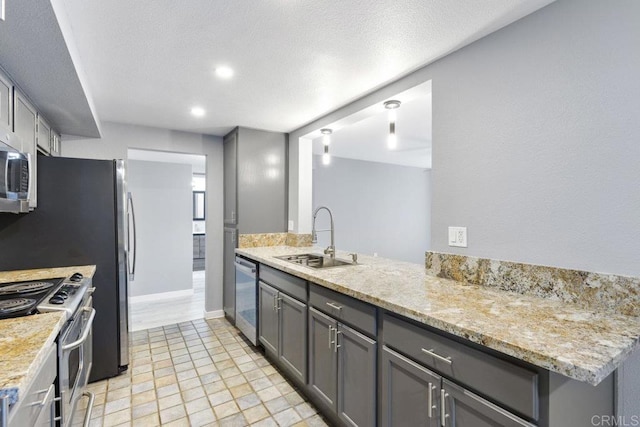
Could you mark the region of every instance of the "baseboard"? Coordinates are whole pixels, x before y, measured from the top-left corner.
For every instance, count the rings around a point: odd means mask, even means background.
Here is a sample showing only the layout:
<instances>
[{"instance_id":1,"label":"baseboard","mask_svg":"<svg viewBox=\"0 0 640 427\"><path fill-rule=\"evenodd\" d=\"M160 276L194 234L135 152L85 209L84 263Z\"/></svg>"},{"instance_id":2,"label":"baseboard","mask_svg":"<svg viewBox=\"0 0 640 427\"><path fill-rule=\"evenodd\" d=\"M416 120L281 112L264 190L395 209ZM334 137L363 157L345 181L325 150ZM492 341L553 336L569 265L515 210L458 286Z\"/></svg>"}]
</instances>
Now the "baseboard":
<instances>
[{"instance_id":1,"label":"baseboard","mask_svg":"<svg viewBox=\"0 0 640 427\"><path fill-rule=\"evenodd\" d=\"M207 319L212 319L223 318L224 316L224 311L222 310L216 310L214 311L204 311L204 318Z\"/></svg>"},{"instance_id":2,"label":"baseboard","mask_svg":"<svg viewBox=\"0 0 640 427\"><path fill-rule=\"evenodd\" d=\"M129 297L129 303L135 303L146 302L159 301L163 300L176 298L181 297L186 297L193 296L194 292L193 288L189 289L184 290L167 292L150 294Z\"/></svg>"}]
</instances>

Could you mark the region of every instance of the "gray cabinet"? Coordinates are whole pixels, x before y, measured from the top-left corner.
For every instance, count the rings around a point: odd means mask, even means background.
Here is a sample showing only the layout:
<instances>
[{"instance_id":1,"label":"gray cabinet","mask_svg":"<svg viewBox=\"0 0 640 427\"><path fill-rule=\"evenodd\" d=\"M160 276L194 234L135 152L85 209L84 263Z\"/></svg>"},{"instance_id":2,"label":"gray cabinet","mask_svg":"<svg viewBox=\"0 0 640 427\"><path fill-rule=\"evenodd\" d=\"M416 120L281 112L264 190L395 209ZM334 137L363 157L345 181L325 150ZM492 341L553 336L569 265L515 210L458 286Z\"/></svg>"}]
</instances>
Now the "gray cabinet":
<instances>
[{"instance_id":1,"label":"gray cabinet","mask_svg":"<svg viewBox=\"0 0 640 427\"><path fill-rule=\"evenodd\" d=\"M261 281L259 281L259 340L265 348L269 352L276 358L276 362L301 383L305 383L306 377L307 353L306 346L307 307L305 303L294 298Z\"/></svg>"},{"instance_id":2,"label":"gray cabinet","mask_svg":"<svg viewBox=\"0 0 640 427\"><path fill-rule=\"evenodd\" d=\"M30 181L31 185L30 192L30 208L35 208L37 205L37 157L36 145L37 137L37 127L36 123L37 117L37 113L35 109L21 92L14 87L14 132L22 141L22 151L31 155L31 174Z\"/></svg>"},{"instance_id":3,"label":"gray cabinet","mask_svg":"<svg viewBox=\"0 0 640 427\"><path fill-rule=\"evenodd\" d=\"M37 149L41 151L46 154L50 154L51 142L51 128L45 120L39 115L37 117Z\"/></svg>"},{"instance_id":4,"label":"gray cabinet","mask_svg":"<svg viewBox=\"0 0 640 427\"><path fill-rule=\"evenodd\" d=\"M286 228L286 134L243 128L237 128L224 137L224 222L229 225L236 225L242 234L285 232Z\"/></svg>"},{"instance_id":5,"label":"gray cabinet","mask_svg":"<svg viewBox=\"0 0 640 427\"><path fill-rule=\"evenodd\" d=\"M375 425L376 355L376 342L355 330L326 315L312 307L309 311L309 391L333 413L335 413L344 425L355 426L366 426Z\"/></svg>"},{"instance_id":6,"label":"gray cabinet","mask_svg":"<svg viewBox=\"0 0 640 427\"><path fill-rule=\"evenodd\" d=\"M9 79L5 75L0 72L0 131L5 132L13 132L13 100L12 102L13 85ZM20 151L21 147L13 147Z\"/></svg>"},{"instance_id":7,"label":"gray cabinet","mask_svg":"<svg viewBox=\"0 0 640 427\"><path fill-rule=\"evenodd\" d=\"M441 377L420 365L383 346L382 361L381 426L415 426L440 427L440 410L439 397Z\"/></svg>"},{"instance_id":8,"label":"gray cabinet","mask_svg":"<svg viewBox=\"0 0 640 427\"><path fill-rule=\"evenodd\" d=\"M232 228L224 228L223 257L223 308L225 316L233 323L235 323L235 251L237 239L236 236L236 230Z\"/></svg>"},{"instance_id":9,"label":"gray cabinet","mask_svg":"<svg viewBox=\"0 0 640 427\"><path fill-rule=\"evenodd\" d=\"M225 136L223 144L223 172L224 186L223 190L224 196L224 224L237 225L237 133L235 131Z\"/></svg>"}]
</instances>

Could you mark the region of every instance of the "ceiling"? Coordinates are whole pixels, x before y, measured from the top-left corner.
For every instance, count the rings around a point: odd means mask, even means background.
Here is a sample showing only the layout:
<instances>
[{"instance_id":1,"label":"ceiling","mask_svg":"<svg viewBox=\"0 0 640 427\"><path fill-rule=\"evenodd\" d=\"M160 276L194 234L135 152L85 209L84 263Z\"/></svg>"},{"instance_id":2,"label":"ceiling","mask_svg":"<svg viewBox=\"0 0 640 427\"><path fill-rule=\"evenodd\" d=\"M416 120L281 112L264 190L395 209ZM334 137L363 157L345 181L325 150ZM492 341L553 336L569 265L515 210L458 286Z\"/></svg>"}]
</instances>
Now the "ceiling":
<instances>
[{"instance_id":1,"label":"ceiling","mask_svg":"<svg viewBox=\"0 0 640 427\"><path fill-rule=\"evenodd\" d=\"M411 92L414 96L408 97L405 92L391 98L402 101L400 108L396 110L396 132L398 143L396 150L389 150L387 146L387 137L389 130L389 119L388 112L381 104L360 112L350 120L347 118L326 127L332 128L333 132L331 136L330 153L332 157L337 157L408 166L431 169L432 129L432 109L431 82L427 82L407 92ZM318 136L316 131L313 140L313 153L320 156L324 149L322 136Z\"/></svg>"},{"instance_id":2,"label":"ceiling","mask_svg":"<svg viewBox=\"0 0 640 427\"><path fill-rule=\"evenodd\" d=\"M64 133L98 137L100 121L112 121L218 135L224 135L236 125L285 132L292 131L548 4L553 0L430 0L379 0L374 2L362 0L268 0L256 1L192 0L181 2L166 0L140 1L120 0L98 1L74 0L12 0L7 2L7 21L0 21L0 62L19 83L57 129ZM226 64L235 70L235 76L226 80L216 78L214 69ZM193 117L189 112L196 105L207 111L202 118Z\"/></svg>"}]
</instances>

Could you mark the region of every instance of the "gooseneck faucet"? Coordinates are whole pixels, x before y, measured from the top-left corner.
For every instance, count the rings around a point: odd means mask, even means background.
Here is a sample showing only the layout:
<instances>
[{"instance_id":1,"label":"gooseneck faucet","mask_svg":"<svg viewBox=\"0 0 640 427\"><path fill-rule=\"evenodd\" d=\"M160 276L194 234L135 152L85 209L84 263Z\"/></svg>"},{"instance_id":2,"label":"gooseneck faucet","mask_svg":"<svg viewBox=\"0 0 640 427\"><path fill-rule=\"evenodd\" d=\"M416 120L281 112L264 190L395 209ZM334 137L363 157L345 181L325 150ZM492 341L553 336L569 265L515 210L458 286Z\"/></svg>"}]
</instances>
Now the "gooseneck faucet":
<instances>
[{"instance_id":1,"label":"gooseneck faucet","mask_svg":"<svg viewBox=\"0 0 640 427\"><path fill-rule=\"evenodd\" d=\"M324 206L320 206L316 208L313 214L312 235L312 242L315 243L317 242L317 232L330 231L330 245L324 251L325 254L330 254L331 258L335 258L335 253L334 230L334 225L333 216L331 211L328 207ZM315 226L317 214L322 209L326 210L330 217L330 230L316 230Z\"/></svg>"}]
</instances>

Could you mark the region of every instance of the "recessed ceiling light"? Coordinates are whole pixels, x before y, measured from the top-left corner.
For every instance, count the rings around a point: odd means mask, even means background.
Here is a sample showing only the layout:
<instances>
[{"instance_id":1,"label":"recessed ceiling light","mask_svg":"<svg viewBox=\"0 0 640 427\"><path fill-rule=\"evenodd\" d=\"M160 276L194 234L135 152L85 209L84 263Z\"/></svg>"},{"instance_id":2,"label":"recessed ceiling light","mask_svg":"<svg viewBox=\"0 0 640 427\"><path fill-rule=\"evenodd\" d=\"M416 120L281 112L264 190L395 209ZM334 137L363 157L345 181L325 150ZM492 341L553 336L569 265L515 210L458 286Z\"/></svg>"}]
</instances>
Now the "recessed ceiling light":
<instances>
[{"instance_id":1,"label":"recessed ceiling light","mask_svg":"<svg viewBox=\"0 0 640 427\"><path fill-rule=\"evenodd\" d=\"M202 117L205 115L205 111L203 108L199 107L193 107L191 110L191 114L196 117Z\"/></svg>"},{"instance_id":2,"label":"recessed ceiling light","mask_svg":"<svg viewBox=\"0 0 640 427\"><path fill-rule=\"evenodd\" d=\"M233 69L227 66L220 66L215 68L215 73L218 77L223 79L227 79L231 78L234 74L234 73Z\"/></svg>"}]
</instances>

